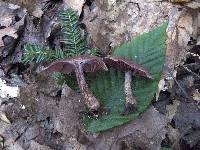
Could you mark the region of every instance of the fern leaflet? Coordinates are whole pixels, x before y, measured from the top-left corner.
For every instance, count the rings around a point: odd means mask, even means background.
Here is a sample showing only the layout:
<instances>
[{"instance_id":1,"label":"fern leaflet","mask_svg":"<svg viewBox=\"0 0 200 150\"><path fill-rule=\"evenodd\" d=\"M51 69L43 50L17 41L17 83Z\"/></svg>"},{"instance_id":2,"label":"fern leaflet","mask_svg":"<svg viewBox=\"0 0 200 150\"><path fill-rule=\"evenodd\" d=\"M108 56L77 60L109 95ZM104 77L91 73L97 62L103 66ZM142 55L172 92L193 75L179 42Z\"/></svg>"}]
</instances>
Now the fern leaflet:
<instances>
[{"instance_id":1,"label":"fern leaflet","mask_svg":"<svg viewBox=\"0 0 200 150\"><path fill-rule=\"evenodd\" d=\"M60 49L53 50L47 47L46 48L38 45L34 45L28 44L24 46L24 54L22 58L22 61L21 62L25 64L29 63L33 61L37 62L35 63L45 62L51 60L51 61L54 60L62 59L64 58L66 54Z\"/></svg>"},{"instance_id":2,"label":"fern leaflet","mask_svg":"<svg viewBox=\"0 0 200 150\"><path fill-rule=\"evenodd\" d=\"M82 37L81 38L81 34L78 22L78 18L77 14L73 9L69 8L70 9L64 10L64 11L60 13L60 17L63 22L63 29L64 37L63 42L65 43L67 51L72 54L75 55L80 55L84 53L85 53L85 43Z\"/></svg>"}]
</instances>

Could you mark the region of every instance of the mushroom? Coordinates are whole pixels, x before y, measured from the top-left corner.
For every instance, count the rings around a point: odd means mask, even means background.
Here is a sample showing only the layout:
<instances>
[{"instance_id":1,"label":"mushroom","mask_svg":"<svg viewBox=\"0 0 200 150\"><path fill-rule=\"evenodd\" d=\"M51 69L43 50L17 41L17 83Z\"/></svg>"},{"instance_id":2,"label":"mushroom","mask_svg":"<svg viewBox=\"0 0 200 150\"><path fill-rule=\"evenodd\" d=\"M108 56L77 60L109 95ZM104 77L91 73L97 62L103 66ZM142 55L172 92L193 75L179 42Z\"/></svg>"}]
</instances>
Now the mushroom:
<instances>
[{"instance_id":1,"label":"mushroom","mask_svg":"<svg viewBox=\"0 0 200 150\"><path fill-rule=\"evenodd\" d=\"M64 74L70 74L71 72L75 72L78 84L82 95L83 95L85 103L89 109L96 110L100 107L99 101L98 101L89 89L84 76L84 72L94 72L100 70L107 70L107 68L105 64L102 59L94 56L85 56L81 55L83 56L72 57L74 58L69 58L62 60L54 62L44 69L45 70L52 72L60 72Z\"/></svg>"},{"instance_id":2,"label":"mushroom","mask_svg":"<svg viewBox=\"0 0 200 150\"><path fill-rule=\"evenodd\" d=\"M126 102L125 103L125 113L133 112L137 110L137 102L135 97L133 96L131 84L132 80L132 76L137 75L145 77L150 79L154 79L153 78L145 68L137 64L131 60L129 60L126 58L119 57L113 56L109 56L104 58L103 59L107 66L112 67L118 70L124 71L125 73L125 80L124 84L125 98Z\"/></svg>"}]
</instances>

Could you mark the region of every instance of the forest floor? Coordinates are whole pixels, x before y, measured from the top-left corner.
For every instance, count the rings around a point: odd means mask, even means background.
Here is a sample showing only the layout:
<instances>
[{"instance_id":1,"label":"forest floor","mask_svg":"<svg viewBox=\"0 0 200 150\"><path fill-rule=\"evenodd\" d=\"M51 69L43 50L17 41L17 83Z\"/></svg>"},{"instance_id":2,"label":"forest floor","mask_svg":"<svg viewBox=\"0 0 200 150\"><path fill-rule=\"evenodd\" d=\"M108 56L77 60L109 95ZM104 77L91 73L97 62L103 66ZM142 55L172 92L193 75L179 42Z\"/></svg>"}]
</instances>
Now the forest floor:
<instances>
[{"instance_id":1,"label":"forest floor","mask_svg":"<svg viewBox=\"0 0 200 150\"><path fill-rule=\"evenodd\" d=\"M199 31L200 23L199 2L176 4L166 1L151 1L145 2L131 1L125 0L115 3L109 0L101 0L73 1L67 0L61 1L57 0L24 0L13 1L5 0L0 0L0 108L0 149L11 150L104 150L166 150L170 149L185 150L200 150L200 50ZM167 41L166 60L162 78L159 84L159 91L152 102L151 106L135 120L121 126L99 133L90 133L85 130L82 119L85 108L84 104L80 101L82 98L80 94L70 89L67 85L60 87L49 74L43 73L38 73L41 66L34 63L28 65L24 65L20 62L23 51L23 45L27 43L43 43L51 47L62 47L59 41L61 37L61 27L57 17L60 10L64 8L66 4L73 6L77 9L80 15L80 25L87 42L88 47L98 47L104 56L115 47L130 39L129 38L151 30L163 22L168 21L169 23L167 31L168 37Z\"/></svg>"}]
</instances>

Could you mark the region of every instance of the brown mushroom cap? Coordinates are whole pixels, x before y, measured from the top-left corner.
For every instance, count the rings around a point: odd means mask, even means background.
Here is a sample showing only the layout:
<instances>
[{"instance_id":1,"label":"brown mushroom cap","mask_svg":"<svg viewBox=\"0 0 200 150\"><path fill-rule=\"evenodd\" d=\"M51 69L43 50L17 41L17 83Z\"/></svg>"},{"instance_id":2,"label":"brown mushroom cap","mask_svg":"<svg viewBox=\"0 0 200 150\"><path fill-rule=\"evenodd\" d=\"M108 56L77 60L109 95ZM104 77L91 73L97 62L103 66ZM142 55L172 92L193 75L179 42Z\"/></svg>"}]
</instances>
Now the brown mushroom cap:
<instances>
[{"instance_id":1,"label":"brown mushroom cap","mask_svg":"<svg viewBox=\"0 0 200 150\"><path fill-rule=\"evenodd\" d=\"M84 55L86 56L81 56L70 58L69 58L62 60L54 62L46 68L44 70L51 72L60 72L66 74L70 74L68 73L74 72L75 67L75 63L77 65L81 65L83 69L83 71L88 72L94 72L100 70L107 70L107 68L104 62L99 58L94 56Z\"/></svg>"},{"instance_id":2,"label":"brown mushroom cap","mask_svg":"<svg viewBox=\"0 0 200 150\"><path fill-rule=\"evenodd\" d=\"M118 70L125 71L132 71L134 76L134 74L141 76L146 77L150 79L154 79L153 78L147 70L143 67L139 65L133 61L132 60L128 60L127 58L118 57L114 56L107 56L109 57L105 57L103 60L106 64L107 66L115 68Z\"/></svg>"}]
</instances>

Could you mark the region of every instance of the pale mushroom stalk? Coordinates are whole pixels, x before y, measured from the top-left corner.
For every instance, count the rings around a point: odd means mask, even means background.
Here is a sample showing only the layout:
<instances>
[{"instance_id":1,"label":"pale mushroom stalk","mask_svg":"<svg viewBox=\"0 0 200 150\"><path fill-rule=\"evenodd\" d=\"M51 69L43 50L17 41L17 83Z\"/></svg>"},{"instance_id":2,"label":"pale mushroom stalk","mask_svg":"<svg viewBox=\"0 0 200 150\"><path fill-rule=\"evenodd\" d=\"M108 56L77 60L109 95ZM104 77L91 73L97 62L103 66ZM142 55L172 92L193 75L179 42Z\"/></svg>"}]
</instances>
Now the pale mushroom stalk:
<instances>
[{"instance_id":1,"label":"pale mushroom stalk","mask_svg":"<svg viewBox=\"0 0 200 150\"><path fill-rule=\"evenodd\" d=\"M125 81L124 85L125 99L125 104L126 108L125 109L125 113L123 114L126 114L130 112L135 112L137 109L137 102L132 91L132 83L131 85L132 80L132 76L138 75L144 77L151 79L153 79L153 78L146 69L139 65L134 62L133 61L126 58L119 57L115 56L108 56L103 59L106 64L107 65L114 68L125 72Z\"/></svg>"},{"instance_id":2,"label":"pale mushroom stalk","mask_svg":"<svg viewBox=\"0 0 200 150\"><path fill-rule=\"evenodd\" d=\"M125 71L125 79L124 86L125 98L126 102L125 100L126 109L128 109L125 111L135 111L137 108L137 103L136 99L133 95L132 88L132 73L131 71L127 71L126 73Z\"/></svg>"},{"instance_id":3,"label":"pale mushroom stalk","mask_svg":"<svg viewBox=\"0 0 200 150\"><path fill-rule=\"evenodd\" d=\"M85 105L86 104L88 108L93 109L95 110L99 108L100 105L98 101L89 89L87 84L85 80L83 69L82 65L79 63L80 64L76 63L75 66L75 72L78 84L82 95L83 95L85 101Z\"/></svg>"}]
</instances>

